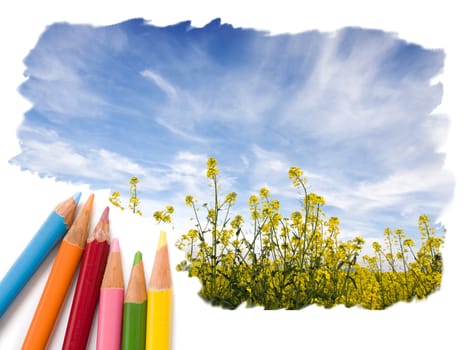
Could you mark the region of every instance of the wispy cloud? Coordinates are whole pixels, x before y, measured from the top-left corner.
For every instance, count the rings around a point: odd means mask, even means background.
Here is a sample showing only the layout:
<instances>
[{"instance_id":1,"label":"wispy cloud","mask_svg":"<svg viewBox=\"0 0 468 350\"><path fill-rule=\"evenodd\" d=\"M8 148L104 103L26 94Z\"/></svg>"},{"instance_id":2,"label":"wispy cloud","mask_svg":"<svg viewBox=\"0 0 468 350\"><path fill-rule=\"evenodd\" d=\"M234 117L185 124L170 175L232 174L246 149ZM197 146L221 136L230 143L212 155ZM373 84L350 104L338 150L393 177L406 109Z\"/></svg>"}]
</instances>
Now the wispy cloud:
<instances>
[{"instance_id":1,"label":"wispy cloud","mask_svg":"<svg viewBox=\"0 0 468 350\"><path fill-rule=\"evenodd\" d=\"M74 146L62 140L57 140L50 142L43 142L35 139L31 139L23 143L23 152L12 160L12 163L22 166L27 163L29 169L33 169L36 172L54 177L58 174L79 182L83 181L92 183L98 180L102 185L105 181L110 185L117 183L126 183L131 176L145 176L145 170L138 164L120 154L115 153L105 149L87 149L85 154L76 150Z\"/></svg>"},{"instance_id":2,"label":"wispy cloud","mask_svg":"<svg viewBox=\"0 0 468 350\"><path fill-rule=\"evenodd\" d=\"M153 71L149 70L145 70L140 73L143 77L144 77L149 79L168 96L168 97L173 99L177 97L177 91L175 87L169 82L160 75Z\"/></svg>"},{"instance_id":3,"label":"wispy cloud","mask_svg":"<svg viewBox=\"0 0 468 350\"><path fill-rule=\"evenodd\" d=\"M173 134L181 137L188 140L201 143L207 143L209 139L201 137L200 137L196 135L192 132L187 132L182 129L175 126L166 120L162 118L156 118L155 120L157 124L161 125L162 126L166 129Z\"/></svg>"}]
</instances>

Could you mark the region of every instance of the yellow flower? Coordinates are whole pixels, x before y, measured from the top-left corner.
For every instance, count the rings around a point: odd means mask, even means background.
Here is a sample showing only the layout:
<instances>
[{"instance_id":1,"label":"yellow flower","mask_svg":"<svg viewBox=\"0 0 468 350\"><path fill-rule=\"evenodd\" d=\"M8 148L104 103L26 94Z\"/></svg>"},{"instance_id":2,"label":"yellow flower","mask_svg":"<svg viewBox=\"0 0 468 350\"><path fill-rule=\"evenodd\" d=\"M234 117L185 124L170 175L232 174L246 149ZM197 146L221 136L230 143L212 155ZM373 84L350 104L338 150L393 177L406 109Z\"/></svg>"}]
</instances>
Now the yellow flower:
<instances>
[{"instance_id":1,"label":"yellow flower","mask_svg":"<svg viewBox=\"0 0 468 350\"><path fill-rule=\"evenodd\" d=\"M129 180L129 184L133 186L139 183L139 181L138 177L134 176Z\"/></svg>"},{"instance_id":2,"label":"yellow flower","mask_svg":"<svg viewBox=\"0 0 468 350\"><path fill-rule=\"evenodd\" d=\"M275 211L279 210L280 206L280 204L278 200L272 200L270 203L270 207Z\"/></svg>"},{"instance_id":3,"label":"yellow flower","mask_svg":"<svg viewBox=\"0 0 468 350\"><path fill-rule=\"evenodd\" d=\"M139 204L139 199L136 197L132 197L129 199L130 203L135 204L135 206Z\"/></svg>"},{"instance_id":4,"label":"yellow flower","mask_svg":"<svg viewBox=\"0 0 468 350\"><path fill-rule=\"evenodd\" d=\"M216 159L211 157L210 159L209 157L206 163L207 168L206 175L208 178L212 178L216 176L219 172L217 168L216 169L217 164L217 160Z\"/></svg>"},{"instance_id":5,"label":"yellow flower","mask_svg":"<svg viewBox=\"0 0 468 350\"><path fill-rule=\"evenodd\" d=\"M243 221L244 221L242 216L240 215L236 215L231 222L231 226L233 229L237 229L242 225Z\"/></svg>"},{"instance_id":6,"label":"yellow flower","mask_svg":"<svg viewBox=\"0 0 468 350\"><path fill-rule=\"evenodd\" d=\"M255 195L251 195L249 199L249 206L252 207L256 206L258 203L258 197Z\"/></svg>"},{"instance_id":7,"label":"yellow flower","mask_svg":"<svg viewBox=\"0 0 468 350\"><path fill-rule=\"evenodd\" d=\"M237 197L237 194L234 192L232 192L226 195L226 200L225 198L226 203L230 203L230 204L234 203Z\"/></svg>"},{"instance_id":8,"label":"yellow flower","mask_svg":"<svg viewBox=\"0 0 468 350\"><path fill-rule=\"evenodd\" d=\"M206 175L208 178L212 178L216 176L219 173L218 169L214 168L208 168L206 174Z\"/></svg>"},{"instance_id":9,"label":"yellow flower","mask_svg":"<svg viewBox=\"0 0 468 350\"><path fill-rule=\"evenodd\" d=\"M362 246L365 242L365 241L362 237L358 236L354 238L355 245L356 243L358 246Z\"/></svg>"},{"instance_id":10,"label":"yellow flower","mask_svg":"<svg viewBox=\"0 0 468 350\"><path fill-rule=\"evenodd\" d=\"M270 193L268 188L264 187L260 189L259 194L262 199L266 199L269 195Z\"/></svg>"},{"instance_id":11,"label":"yellow flower","mask_svg":"<svg viewBox=\"0 0 468 350\"><path fill-rule=\"evenodd\" d=\"M163 215L162 211L155 211L153 214L153 218L158 222L162 221L163 217Z\"/></svg>"},{"instance_id":12,"label":"yellow flower","mask_svg":"<svg viewBox=\"0 0 468 350\"><path fill-rule=\"evenodd\" d=\"M289 168L288 174L290 179L297 178L301 177L303 175L303 171L298 167L293 166Z\"/></svg>"},{"instance_id":13,"label":"yellow flower","mask_svg":"<svg viewBox=\"0 0 468 350\"><path fill-rule=\"evenodd\" d=\"M212 220L213 222L216 218L216 210L214 209L209 209L208 212L208 218Z\"/></svg>"},{"instance_id":14,"label":"yellow flower","mask_svg":"<svg viewBox=\"0 0 468 350\"><path fill-rule=\"evenodd\" d=\"M382 250L382 246L377 242L373 242L372 244L373 248L376 253L380 252Z\"/></svg>"},{"instance_id":15,"label":"yellow flower","mask_svg":"<svg viewBox=\"0 0 468 350\"><path fill-rule=\"evenodd\" d=\"M340 222L338 217L330 217L330 218L328 222L329 231L334 231L338 229Z\"/></svg>"},{"instance_id":16,"label":"yellow flower","mask_svg":"<svg viewBox=\"0 0 468 350\"><path fill-rule=\"evenodd\" d=\"M301 224L302 220L302 216L301 212L297 211L294 211L291 215L290 217L293 223L293 224L297 226Z\"/></svg>"},{"instance_id":17,"label":"yellow flower","mask_svg":"<svg viewBox=\"0 0 468 350\"><path fill-rule=\"evenodd\" d=\"M253 210L251 210L251 215L252 219L254 219L255 220L260 218L259 211L255 209Z\"/></svg>"},{"instance_id":18,"label":"yellow flower","mask_svg":"<svg viewBox=\"0 0 468 350\"><path fill-rule=\"evenodd\" d=\"M264 217L268 217L272 212L271 208L267 205L264 205L262 209L262 216Z\"/></svg>"},{"instance_id":19,"label":"yellow flower","mask_svg":"<svg viewBox=\"0 0 468 350\"><path fill-rule=\"evenodd\" d=\"M216 158L211 157L209 158L208 159L206 163L207 168L215 168L217 166L217 162Z\"/></svg>"},{"instance_id":20,"label":"yellow flower","mask_svg":"<svg viewBox=\"0 0 468 350\"><path fill-rule=\"evenodd\" d=\"M192 239L196 239L198 236L198 231L194 229L190 229L188 233L188 237Z\"/></svg>"},{"instance_id":21,"label":"yellow flower","mask_svg":"<svg viewBox=\"0 0 468 350\"><path fill-rule=\"evenodd\" d=\"M187 195L185 198L185 202L187 206L192 206L194 204L194 200L192 195Z\"/></svg>"},{"instance_id":22,"label":"yellow flower","mask_svg":"<svg viewBox=\"0 0 468 350\"><path fill-rule=\"evenodd\" d=\"M289 178L293 180L293 185L296 187L298 187L306 183L306 179L302 177L303 173L303 171L299 168L294 166L290 168L288 172Z\"/></svg>"}]
</instances>

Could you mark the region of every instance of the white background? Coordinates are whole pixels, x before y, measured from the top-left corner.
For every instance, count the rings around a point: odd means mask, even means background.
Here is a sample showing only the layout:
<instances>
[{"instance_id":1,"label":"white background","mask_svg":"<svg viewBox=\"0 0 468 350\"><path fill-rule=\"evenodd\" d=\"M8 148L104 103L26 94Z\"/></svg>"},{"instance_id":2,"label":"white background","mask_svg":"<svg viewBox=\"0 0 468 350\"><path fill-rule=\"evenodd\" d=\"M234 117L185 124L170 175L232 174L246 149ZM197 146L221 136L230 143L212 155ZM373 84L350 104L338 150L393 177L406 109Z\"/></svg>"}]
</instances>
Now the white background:
<instances>
[{"instance_id":1,"label":"white background","mask_svg":"<svg viewBox=\"0 0 468 350\"><path fill-rule=\"evenodd\" d=\"M464 218L466 205L466 115L466 95L467 61L464 12L459 1L329 1L319 6L312 2L208 1L69 1L48 1L2 1L0 8L0 124L1 228L0 259L0 277L4 274L56 204L79 190L83 191L82 203L90 192L86 188L39 178L9 165L8 160L19 152L16 129L29 105L16 90L22 82L24 68L22 61L34 46L47 25L58 22L106 25L141 16L159 26L191 20L194 26L202 26L217 17L237 27L249 27L274 33L297 32L313 29L332 31L347 26L374 28L397 33L400 38L431 48L442 48L446 51L445 72L441 79L444 85L444 98L439 110L451 116L451 131L444 150L448 155L446 167L456 174L456 194L442 220L448 231L444 253L445 272L441 290L424 301L398 304L382 312L340 307L329 310L313 306L301 311L264 311L258 308L229 311L211 307L198 298L199 282L181 273L174 273L175 299L173 349L319 349L413 349L468 348L466 333L467 317L466 261L467 235ZM126 283L135 250L142 250L147 275L149 275L157 243L159 229L154 223L111 208L111 234L121 240ZM18 349L21 345L53 260L53 253L39 270L0 322L0 349ZM50 349L60 349L71 301L70 294L50 342ZM107 203L108 190L96 192L94 224ZM183 257L173 248L171 255L173 267ZM171 247L180 233L167 232ZM95 348L95 324L88 348Z\"/></svg>"}]
</instances>

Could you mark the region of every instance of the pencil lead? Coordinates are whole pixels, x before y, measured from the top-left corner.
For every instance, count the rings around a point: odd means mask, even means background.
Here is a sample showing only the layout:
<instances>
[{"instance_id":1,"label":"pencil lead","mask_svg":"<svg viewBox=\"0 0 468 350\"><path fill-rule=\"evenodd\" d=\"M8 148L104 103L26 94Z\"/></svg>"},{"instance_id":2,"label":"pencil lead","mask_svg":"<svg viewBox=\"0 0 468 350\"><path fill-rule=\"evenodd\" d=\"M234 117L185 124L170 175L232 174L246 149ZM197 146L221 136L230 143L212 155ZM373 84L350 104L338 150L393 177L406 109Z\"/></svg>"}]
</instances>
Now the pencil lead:
<instances>
[{"instance_id":1,"label":"pencil lead","mask_svg":"<svg viewBox=\"0 0 468 350\"><path fill-rule=\"evenodd\" d=\"M106 207L103 212L99 220L94 229L93 234L94 238L99 241L106 241L110 244L109 227L109 207Z\"/></svg>"},{"instance_id":2,"label":"pencil lead","mask_svg":"<svg viewBox=\"0 0 468 350\"><path fill-rule=\"evenodd\" d=\"M114 238L112 241L110 249L111 252L118 252L120 251L120 247L118 238Z\"/></svg>"},{"instance_id":3,"label":"pencil lead","mask_svg":"<svg viewBox=\"0 0 468 350\"><path fill-rule=\"evenodd\" d=\"M159 250L160 249L166 245L167 245L166 231L161 230L157 249Z\"/></svg>"},{"instance_id":4,"label":"pencil lead","mask_svg":"<svg viewBox=\"0 0 468 350\"><path fill-rule=\"evenodd\" d=\"M92 207L93 207L94 199L94 195L95 194L91 193L88 198L86 202L83 206L82 211L91 211Z\"/></svg>"},{"instance_id":5,"label":"pencil lead","mask_svg":"<svg viewBox=\"0 0 468 350\"><path fill-rule=\"evenodd\" d=\"M100 220L107 222L109 222L109 207L107 206L104 210L101 216Z\"/></svg>"},{"instance_id":6,"label":"pencil lead","mask_svg":"<svg viewBox=\"0 0 468 350\"><path fill-rule=\"evenodd\" d=\"M139 251L138 250L135 254L133 264L133 266L137 265L138 263L142 261L142 253Z\"/></svg>"},{"instance_id":7,"label":"pencil lead","mask_svg":"<svg viewBox=\"0 0 468 350\"><path fill-rule=\"evenodd\" d=\"M81 194L81 192L78 192L74 194L73 199L75 202L76 203L78 203L81 197L82 192Z\"/></svg>"},{"instance_id":8,"label":"pencil lead","mask_svg":"<svg viewBox=\"0 0 468 350\"><path fill-rule=\"evenodd\" d=\"M67 233L64 239L71 243L75 244L82 248L84 248L86 244L86 238L87 240L90 225L90 221L92 214L93 203L95 195L91 194L83 206Z\"/></svg>"}]
</instances>

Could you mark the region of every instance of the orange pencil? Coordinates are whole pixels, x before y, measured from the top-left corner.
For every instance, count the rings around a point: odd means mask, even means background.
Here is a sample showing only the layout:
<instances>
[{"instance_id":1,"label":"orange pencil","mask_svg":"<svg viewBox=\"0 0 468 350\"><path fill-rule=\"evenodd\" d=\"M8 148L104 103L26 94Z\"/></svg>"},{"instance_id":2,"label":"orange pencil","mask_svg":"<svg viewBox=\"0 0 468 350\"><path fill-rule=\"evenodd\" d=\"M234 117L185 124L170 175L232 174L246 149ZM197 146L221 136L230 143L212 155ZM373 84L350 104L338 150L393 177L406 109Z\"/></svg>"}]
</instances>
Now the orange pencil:
<instances>
[{"instance_id":1,"label":"orange pencil","mask_svg":"<svg viewBox=\"0 0 468 350\"><path fill-rule=\"evenodd\" d=\"M88 236L89 226L93 203L94 195L91 194L63 240L61 244L56 257L43 292L22 347L23 350L40 349L45 349L66 295L80 261L86 242Z\"/></svg>"}]
</instances>

